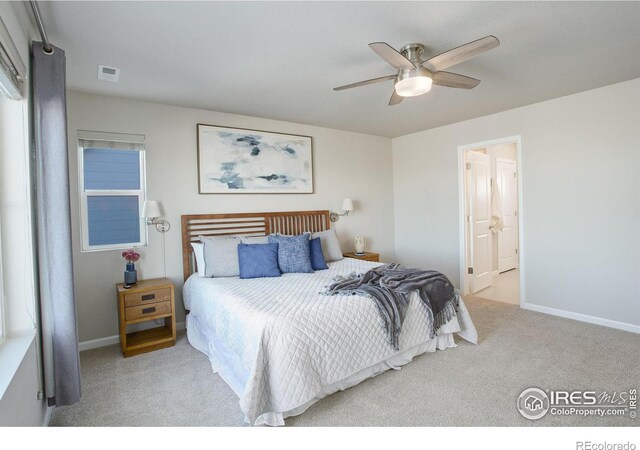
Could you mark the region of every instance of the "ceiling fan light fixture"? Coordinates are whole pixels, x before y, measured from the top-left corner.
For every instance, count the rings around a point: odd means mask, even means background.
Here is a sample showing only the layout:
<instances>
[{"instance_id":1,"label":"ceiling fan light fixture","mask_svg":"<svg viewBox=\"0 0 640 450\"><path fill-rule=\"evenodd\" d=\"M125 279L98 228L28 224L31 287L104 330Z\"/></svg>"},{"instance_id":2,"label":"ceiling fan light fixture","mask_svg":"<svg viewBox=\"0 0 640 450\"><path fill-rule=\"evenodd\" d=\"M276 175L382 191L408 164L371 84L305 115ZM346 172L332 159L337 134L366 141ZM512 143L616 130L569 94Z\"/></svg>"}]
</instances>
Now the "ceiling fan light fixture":
<instances>
[{"instance_id":1,"label":"ceiling fan light fixture","mask_svg":"<svg viewBox=\"0 0 640 450\"><path fill-rule=\"evenodd\" d=\"M414 77L401 79L396 82L395 89L397 94L403 97L412 97L422 95L430 91L432 86L432 78L425 76L416 76Z\"/></svg>"},{"instance_id":2,"label":"ceiling fan light fixture","mask_svg":"<svg viewBox=\"0 0 640 450\"><path fill-rule=\"evenodd\" d=\"M397 69L397 75L388 75L345 85L334 88L334 92L394 79L394 90L388 103L390 107L402 102L405 97L412 97L422 95L430 91L433 84L452 88L467 89L475 88L481 81L467 76L443 71L448 68L454 66L500 45L500 41L494 35L489 35L424 60L422 56L426 47L419 43L411 43L404 46L398 51L385 42L373 42L368 45L373 51L390 65Z\"/></svg>"}]
</instances>

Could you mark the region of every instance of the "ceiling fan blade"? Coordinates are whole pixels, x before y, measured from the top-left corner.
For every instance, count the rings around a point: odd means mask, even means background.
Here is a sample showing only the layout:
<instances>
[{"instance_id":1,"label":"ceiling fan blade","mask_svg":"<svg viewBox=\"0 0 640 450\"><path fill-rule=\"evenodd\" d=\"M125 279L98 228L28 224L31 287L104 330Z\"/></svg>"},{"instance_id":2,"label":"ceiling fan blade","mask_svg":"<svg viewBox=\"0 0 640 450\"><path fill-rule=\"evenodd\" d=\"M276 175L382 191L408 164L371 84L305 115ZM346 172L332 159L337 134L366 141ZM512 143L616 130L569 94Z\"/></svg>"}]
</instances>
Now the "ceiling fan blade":
<instances>
[{"instance_id":1,"label":"ceiling fan blade","mask_svg":"<svg viewBox=\"0 0 640 450\"><path fill-rule=\"evenodd\" d=\"M354 83L333 88L334 91L338 91L352 88L376 83L389 80L395 79L397 75L393 74L395 75L390 75L376 78L362 81Z\"/></svg>"},{"instance_id":2,"label":"ceiling fan blade","mask_svg":"<svg viewBox=\"0 0 640 450\"><path fill-rule=\"evenodd\" d=\"M390 99L388 106L392 106L398 104L403 101L404 97L401 96L396 93L395 88Z\"/></svg>"},{"instance_id":3,"label":"ceiling fan blade","mask_svg":"<svg viewBox=\"0 0 640 450\"><path fill-rule=\"evenodd\" d=\"M442 71L433 73L433 84L443 86L455 88L471 89L477 86L480 82L480 80L476 79L466 76L454 73Z\"/></svg>"},{"instance_id":4,"label":"ceiling fan blade","mask_svg":"<svg viewBox=\"0 0 640 450\"><path fill-rule=\"evenodd\" d=\"M499 39L491 35L468 43L438 55L431 58L423 62L423 66L429 70L434 71L439 71L463 62L477 55L500 45Z\"/></svg>"},{"instance_id":5,"label":"ceiling fan blade","mask_svg":"<svg viewBox=\"0 0 640 450\"><path fill-rule=\"evenodd\" d=\"M369 47L387 62L393 66L398 69L412 69L416 68L414 64L406 58L400 53L388 44L384 42L375 42L369 44Z\"/></svg>"}]
</instances>

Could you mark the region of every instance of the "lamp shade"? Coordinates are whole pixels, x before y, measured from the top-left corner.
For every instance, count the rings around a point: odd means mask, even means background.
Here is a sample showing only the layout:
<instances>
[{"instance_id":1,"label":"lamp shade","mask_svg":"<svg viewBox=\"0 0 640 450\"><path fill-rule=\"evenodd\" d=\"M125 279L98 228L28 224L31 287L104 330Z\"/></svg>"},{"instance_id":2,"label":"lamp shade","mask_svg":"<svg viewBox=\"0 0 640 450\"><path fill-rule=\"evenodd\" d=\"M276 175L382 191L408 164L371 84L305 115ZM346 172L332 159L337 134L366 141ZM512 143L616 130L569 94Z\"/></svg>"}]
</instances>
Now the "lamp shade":
<instances>
[{"instance_id":1,"label":"lamp shade","mask_svg":"<svg viewBox=\"0 0 640 450\"><path fill-rule=\"evenodd\" d=\"M345 198L343 201L342 206L342 210L345 211L353 211L354 209L352 200L349 198Z\"/></svg>"},{"instance_id":2,"label":"lamp shade","mask_svg":"<svg viewBox=\"0 0 640 450\"><path fill-rule=\"evenodd\" d=\"M160 207L158 202L149 200L144 202L143 210L143 214L142 214L144 218L156 218L162 216L161 212Z\"/></svg>"}]
</instances>

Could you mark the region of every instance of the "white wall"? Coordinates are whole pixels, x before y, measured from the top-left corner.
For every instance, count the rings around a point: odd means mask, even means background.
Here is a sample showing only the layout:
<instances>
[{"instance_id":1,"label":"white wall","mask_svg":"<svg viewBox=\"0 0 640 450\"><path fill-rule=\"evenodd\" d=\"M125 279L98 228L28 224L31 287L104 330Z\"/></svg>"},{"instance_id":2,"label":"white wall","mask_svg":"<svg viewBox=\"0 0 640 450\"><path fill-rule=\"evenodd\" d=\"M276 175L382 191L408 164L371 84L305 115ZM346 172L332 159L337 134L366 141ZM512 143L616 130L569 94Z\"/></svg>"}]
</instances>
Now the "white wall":
<instances>
[{"instance_id":1,"label":"white wall","mask_svg":"<svg viewBox=\"0 0 640 450\"><path fill-rule=\"evenodd\" d=\"M44 400L38 398L38 375L39 371L38 360L38 354L35 339L28 337L18 338L29 343L19 342L16 347L26 347L26 352L19 365L11 382L4 393L0 397L0 426L37 426L46 425L48 409Z\"/></svg>"},{"instance_id":2,"label":"white wall","mask_svg":"<svg viewBox=\"0 0 640 450\"><path fill-rule=\"evenodd\" d=\"M391 147L390 139L286 122L79 93L68 92L68 118L74 251L74 269L80 342L115 336L118 332L115 284L122 281L123 264L119 251L81 253L79 227L77 191L77 129L144 134L146 138L147 190L149 199L159 200L172 227L166 236L167 275L177 284L178 323L184 319L181 297L182 271L180 214L324 209L339 210L344 196L354 199L355 211L347 217L343 217L334 225L345 251L352 251L352 236L363 235L368 239L368 250L380 252L383 260L392 260L394 255L393 226L393 193ZM203 123L313 136L314 194L198 195L196 152L196 123ZM149 229L149 246L142 249L142 259L137 265L140 279L163 276L161 236L153 229Z\"/></svg>"},{"instance_id":3,"label":"white wall","mask_svg":"<svg viewBox=\"0 0 640 450\"><path fill-rule=\"evenodd\" d=\"M516 143L505 143L503 144L498 144L490 146L486 148L487 154L491 155L493 159L498 158L517 160L517 148ZM492 176L495 176L495 172L496 171L492 172Z\"/></svg>"},{"instance_id":4,"label":"white wall","mask_svg":"<svg viewBox=\"0 0 640 450\"><path fill-rule=\"evenodd\" d=\"M640 288L640 190L637 185L640 171L640 78L630 81L393 139L393 155L396 257L400 262L441 270L457 284L460 280L457 153L458 146L521 134L522 140L523 228L525 247L521 250L524 261L526 303L532 308L571 316L640 331L640 307L638 303Z\"/></svg>"}]
</instances>

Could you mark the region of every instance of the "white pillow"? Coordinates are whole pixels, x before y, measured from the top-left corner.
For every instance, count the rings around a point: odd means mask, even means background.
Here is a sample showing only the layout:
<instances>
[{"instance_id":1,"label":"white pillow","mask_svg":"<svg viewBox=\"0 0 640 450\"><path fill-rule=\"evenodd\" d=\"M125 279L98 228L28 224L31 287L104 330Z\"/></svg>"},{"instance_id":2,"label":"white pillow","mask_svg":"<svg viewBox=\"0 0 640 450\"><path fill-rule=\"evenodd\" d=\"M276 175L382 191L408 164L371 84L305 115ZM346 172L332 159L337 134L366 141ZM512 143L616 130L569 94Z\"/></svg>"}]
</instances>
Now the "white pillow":
<instances>
[{"instance_id":1,"label":"white pillow","mask_svg":"<svg viewBox=\"0 0 640 450\"><path fill-rule=\"evenodd\" d=\"M242 244L267 244L269 243L268 238L268 236L239 236Z\"/></svg>"},{"instance_id":2,"label":"white pillow","mask_svg":"<svg viewBox=\"0 0 640 450\"><path fill-rule=\"evenodd\" d=\"M313 233L310 239L314 239L320 236L322 250L324 257L327 262L341 260L343 259L343 256L337 236L334 229L330 229L321 232Z\"/></svg>"},{"instance_id":3,"label":"white pillow","mask_svg":"<svg viewBox=\"0 0 640 450\"><path fill-rule=\"evenodd\" d=\"M239 276L238 244L242 241L236 236L231 237L215 236L198 236L204 245L205 277L230 277Z\"/></svg>"},{"instance_id":4,"label":"white pillow","mask_svg":"<svg viewBox=\"0 0 640 450\"><path fill-rule=\"evenodd\" d=\"M204 243L191 243L194 253L197 268L197 272L200 277L205 277L205 268L204 247Z\"/></svg>"}]
</instances>

